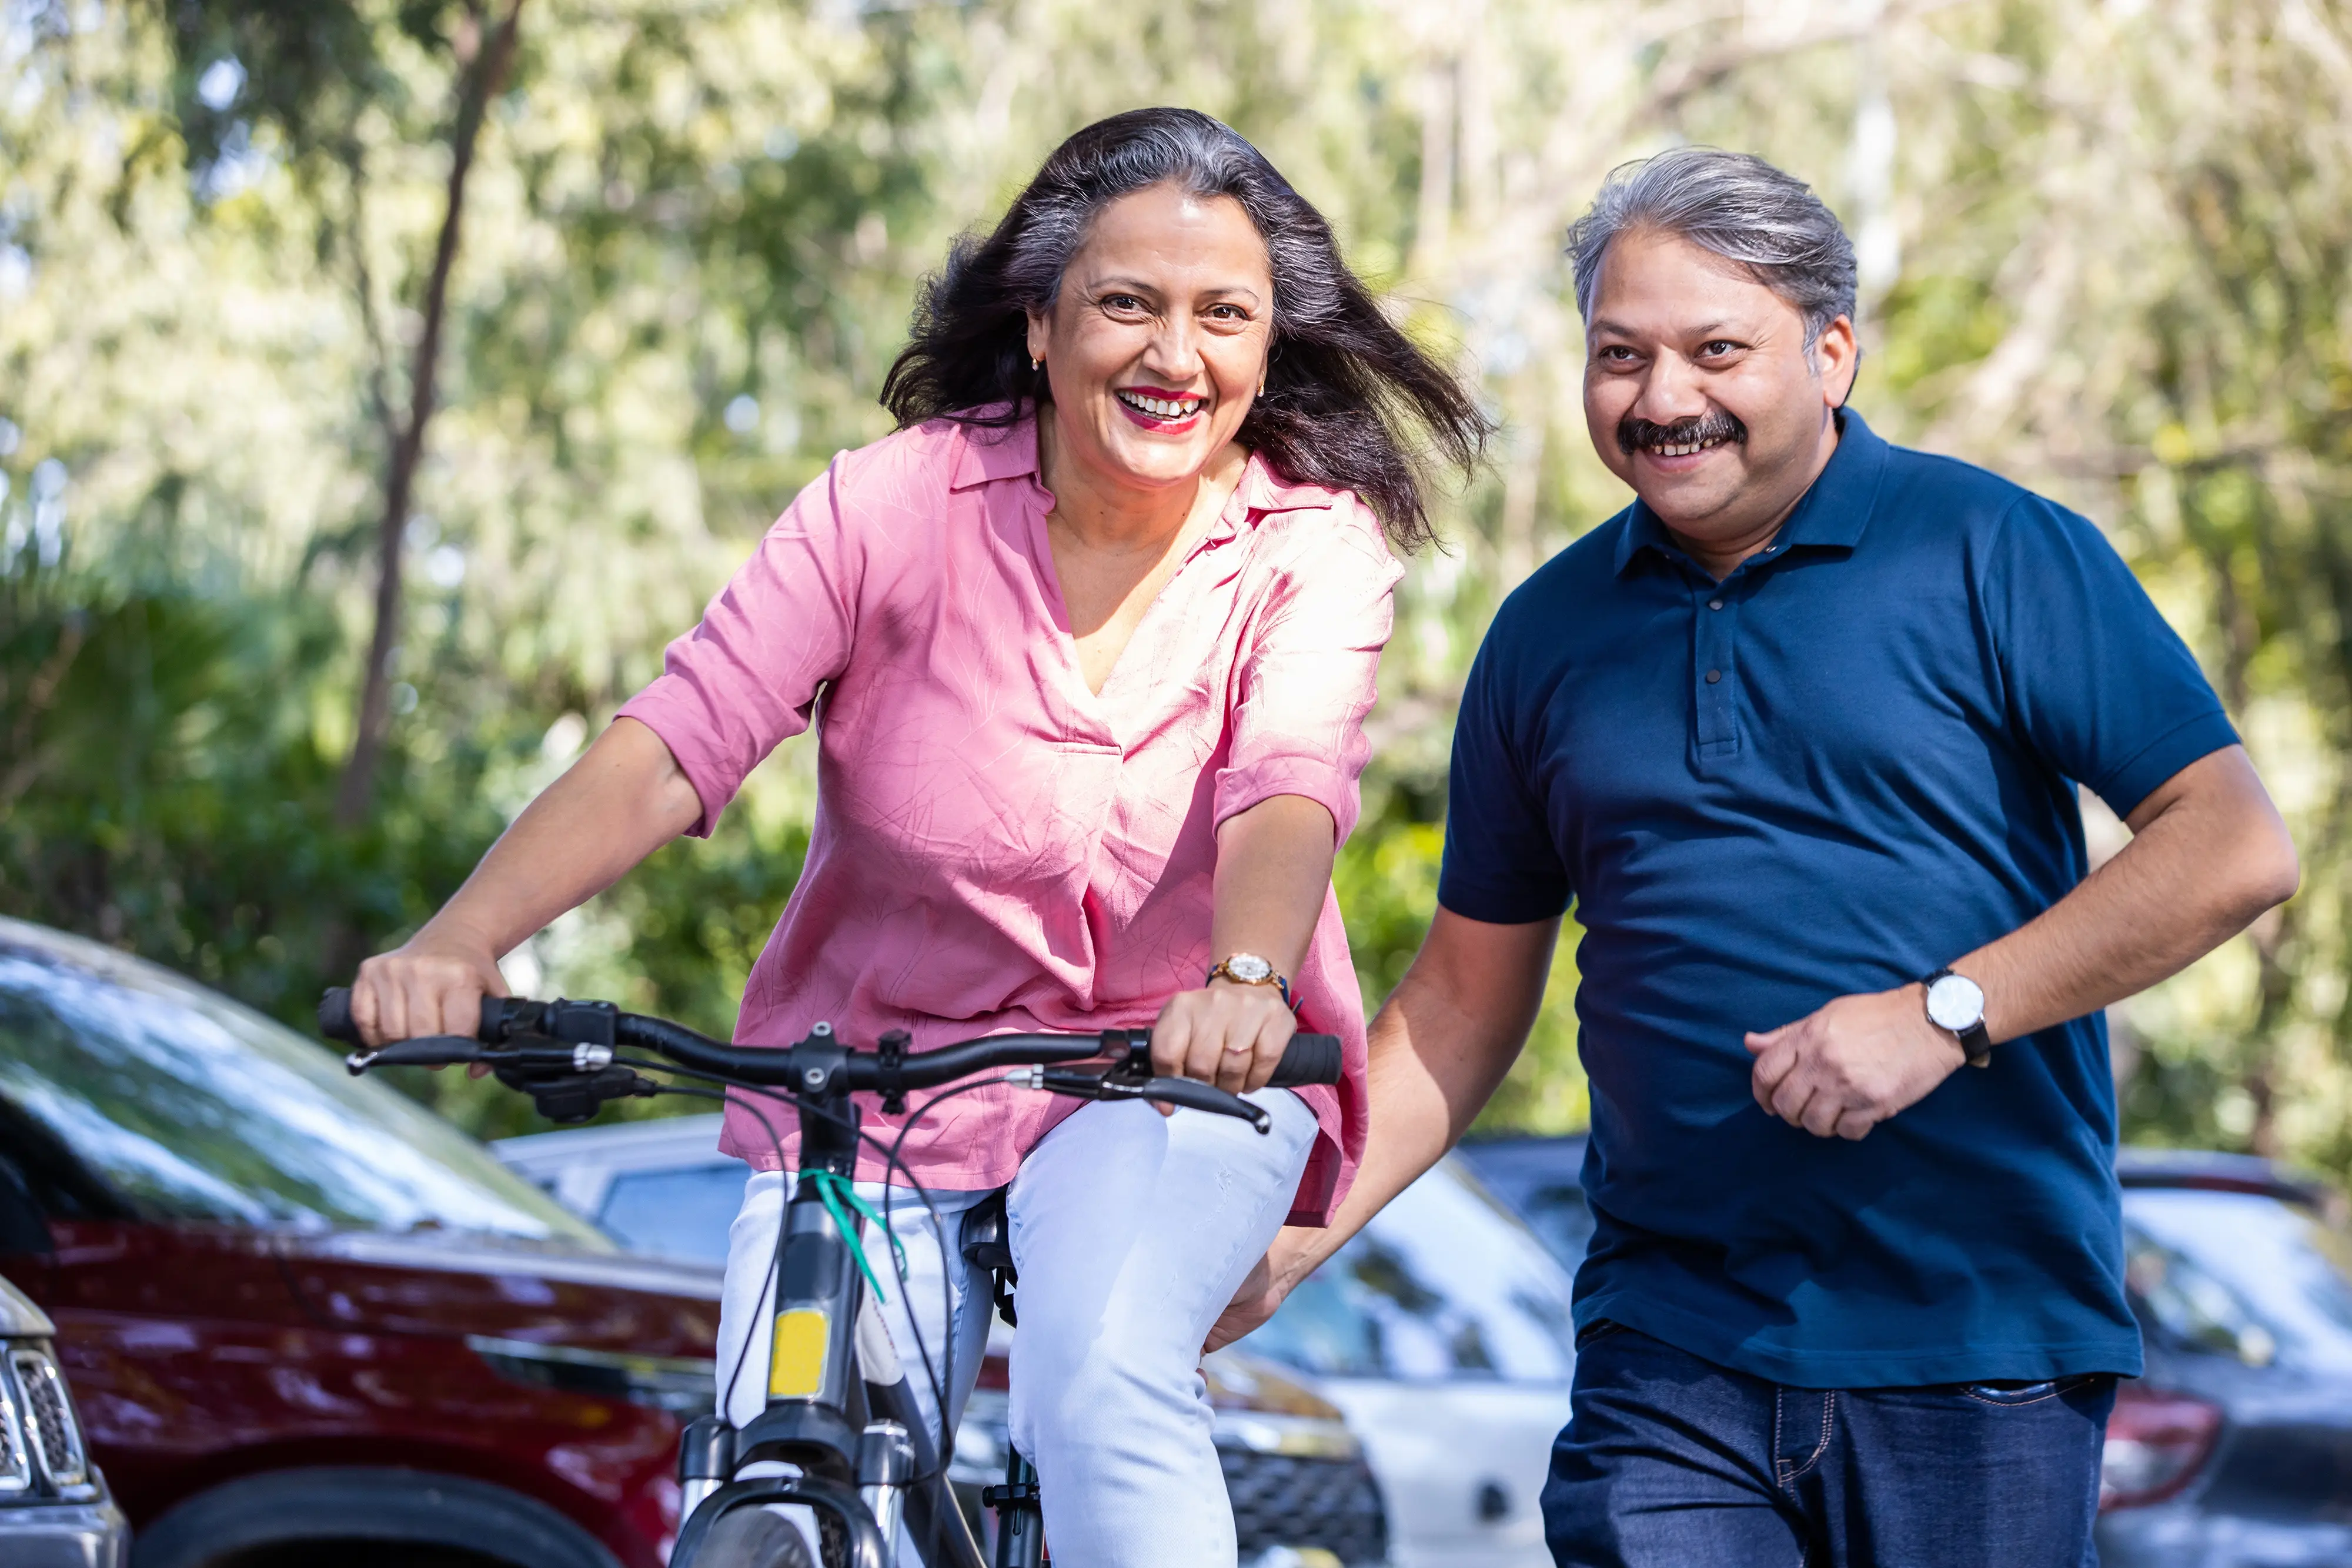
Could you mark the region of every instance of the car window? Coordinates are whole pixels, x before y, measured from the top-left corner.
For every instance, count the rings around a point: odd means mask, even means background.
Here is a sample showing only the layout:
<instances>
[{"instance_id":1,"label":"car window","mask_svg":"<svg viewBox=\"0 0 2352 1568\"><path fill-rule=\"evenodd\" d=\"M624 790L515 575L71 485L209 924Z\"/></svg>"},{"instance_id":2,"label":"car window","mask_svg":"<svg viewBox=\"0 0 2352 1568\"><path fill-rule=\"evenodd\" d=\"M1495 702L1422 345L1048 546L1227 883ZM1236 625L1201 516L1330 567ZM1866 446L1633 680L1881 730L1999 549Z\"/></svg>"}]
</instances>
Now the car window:
<instances>
[{"instance_id":1,"label":"car window","mask_svg":"<svg viewBox=\"0 0 2352 1568\"><path fill-rule=\"evenodd\" d=\"M152 1218L303 1228L452 1228L611 1249L609 1240L504 1167L476 1143L384 1084L351 1078L331 1053L263 1017L199 988L135 972L121 980L15 947L0 947L0 1098L54 1134L138 1212Z\"/></svg>"},{"instance_id":2,"label":"car window","mask_svg":"<svg viewBox=\"0 0 2352 1568\"><path fill-rule=\"evenodd\" d=\"M726 1259L730 1228L743 1201L748 1167L732 1158L679 1167L625 1172L613 1176L596 1218L603 1228L631 1249L664 1257L723 1264Z\"/></svg>"},{"instance_id":3,"label":"car window","mask_svg":"<svg viewBox=\"0 0 2352 1568\"><path fill-rule=\"evenodd\" d=\"M2125 1192L2128 1284L2147 1317L2175 1339L2260 1365L2274 1361L2296 1366L2352 1372L2352 1256L2342 1235L2307 1210L2266 1196L2224 1191L2138 1188Z\"/></svg>"},{"instance_id":4,"label":"car window","mask_svg":"<svg viewBox=\"0 0 2352 1568\"><path fill-rule=\"evenodd\" d=\"M1570 1280L1531 1235L1448 1160L1407 1189L1315 1275L1297 1288L1270 1322L1243 1342L1244 1347L1316 1375L1420 1380L1464 1378L1546 1384L1566 1383L1573 1369Z\"/></svg>"}]
</instances>

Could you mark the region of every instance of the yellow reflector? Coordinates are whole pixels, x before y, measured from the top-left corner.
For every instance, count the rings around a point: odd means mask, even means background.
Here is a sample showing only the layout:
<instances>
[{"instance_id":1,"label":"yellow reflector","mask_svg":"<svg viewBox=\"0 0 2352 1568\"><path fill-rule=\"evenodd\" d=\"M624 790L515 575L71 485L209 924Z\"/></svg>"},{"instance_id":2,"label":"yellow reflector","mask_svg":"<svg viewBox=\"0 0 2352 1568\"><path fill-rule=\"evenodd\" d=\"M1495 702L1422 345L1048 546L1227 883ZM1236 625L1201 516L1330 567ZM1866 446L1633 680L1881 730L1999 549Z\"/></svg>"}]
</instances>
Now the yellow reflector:
<instances>
[{"instance_id":1,"label":"yellow reflector","mask_svg":"<svg viewBox=\"0 0 2352 1568\"><path fill-rule=\"evenodd\" d=\"M829 1316L821 1310L797 1309L780 1313L774 1322L769 1385L770 1396L779 1397L812 1396L821 1392L829 1335Z\"/></svg>"}]
</instances>

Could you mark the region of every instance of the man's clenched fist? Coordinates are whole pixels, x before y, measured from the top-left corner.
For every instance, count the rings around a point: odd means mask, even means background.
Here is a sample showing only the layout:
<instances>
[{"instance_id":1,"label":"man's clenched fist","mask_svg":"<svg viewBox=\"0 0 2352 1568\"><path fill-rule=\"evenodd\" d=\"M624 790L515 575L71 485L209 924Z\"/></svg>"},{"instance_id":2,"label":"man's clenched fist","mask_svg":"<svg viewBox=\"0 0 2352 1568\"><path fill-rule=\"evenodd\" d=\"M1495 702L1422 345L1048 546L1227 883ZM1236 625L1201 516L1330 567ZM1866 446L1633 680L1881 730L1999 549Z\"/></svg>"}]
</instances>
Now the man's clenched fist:
<instances>
[{"instance_id":1,"label":"man's clenched fist","mask_svg":"<svg viewBox=\"0 0 2352 1568\"><path fill-rule=\"evenodd\" d=\"M1958 1038L1932 1024L1926 1016L1922 987L1916 984L1884 992L1839 998L1801 1019L1774 1030L1746 1035L1745 1045L1756 1057L1751 1082L1756 1100L1768 1113L1817 1135L1861 1139L1874 1126L1920 1100L1966 1061Z\"/></svg>"}]
</instances>

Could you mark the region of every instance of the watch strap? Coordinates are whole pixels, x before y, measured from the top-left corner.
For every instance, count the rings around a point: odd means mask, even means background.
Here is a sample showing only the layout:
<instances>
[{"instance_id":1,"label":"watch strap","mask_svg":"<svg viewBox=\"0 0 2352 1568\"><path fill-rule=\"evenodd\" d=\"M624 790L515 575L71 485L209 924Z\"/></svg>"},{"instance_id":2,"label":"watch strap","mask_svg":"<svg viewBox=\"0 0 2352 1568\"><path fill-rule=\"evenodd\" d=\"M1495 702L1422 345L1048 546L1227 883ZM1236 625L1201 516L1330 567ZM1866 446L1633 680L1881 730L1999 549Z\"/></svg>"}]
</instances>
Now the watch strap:
<instances>
[{"instance_id":1,"label":"watch strap","mask_svg":"<svg viewBox=\"0 0 2352 1568\"><path fill-rule=\"evenodd\" d=\"M1989 1067L1993 1043L1980 1014L1977 1021L1965 1030L1954 1031L1960 1044L1968 1065L1979 1068ZM1947 965L1924 978L1923 988L1931 988L1938 981L1947 977L1960 977ZM1930 1014L1929 1021L1933 1024L1937 1022Z\"/></svg>"}]
</instances>

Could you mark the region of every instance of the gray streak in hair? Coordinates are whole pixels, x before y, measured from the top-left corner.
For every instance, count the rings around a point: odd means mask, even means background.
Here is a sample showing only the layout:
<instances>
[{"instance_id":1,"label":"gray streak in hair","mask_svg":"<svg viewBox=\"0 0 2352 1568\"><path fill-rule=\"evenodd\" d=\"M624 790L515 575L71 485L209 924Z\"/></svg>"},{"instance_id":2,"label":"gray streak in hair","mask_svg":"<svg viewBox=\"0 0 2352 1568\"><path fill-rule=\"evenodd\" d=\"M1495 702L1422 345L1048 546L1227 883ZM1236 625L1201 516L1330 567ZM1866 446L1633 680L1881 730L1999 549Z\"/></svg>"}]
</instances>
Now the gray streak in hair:
<instances>
[{"instance_id":1,"label":"gray streak in hair","mask_svg":"<svg viewBox=\"0 0 2352 1568\"><path fill-rule=\"evenodd\" d=\"M1740 266L1800 312L1805 322L1808 352L1822 329L1842 315L1852 319L1856 307L1856 264L1853 245L1837 218L1806 183L1755 156L1687 145L1613 169L1591 207L1570 228L1568 240L1579 310L1589 322L1601 265L1612 242L1630 231L1651 230L1673 235Z\"/></svg>"}]
</instances>

